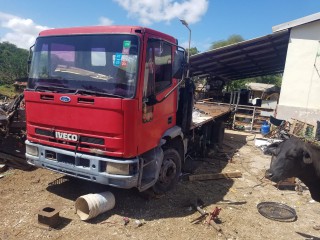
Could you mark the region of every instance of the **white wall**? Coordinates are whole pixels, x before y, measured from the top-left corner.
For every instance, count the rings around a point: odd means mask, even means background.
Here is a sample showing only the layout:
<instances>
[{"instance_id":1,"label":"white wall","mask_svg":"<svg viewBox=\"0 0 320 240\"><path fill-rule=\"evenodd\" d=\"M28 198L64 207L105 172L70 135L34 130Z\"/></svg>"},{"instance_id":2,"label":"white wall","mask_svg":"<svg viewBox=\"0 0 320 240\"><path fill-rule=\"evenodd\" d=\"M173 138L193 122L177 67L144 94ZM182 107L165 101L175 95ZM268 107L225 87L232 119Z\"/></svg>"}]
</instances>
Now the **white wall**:
<instances>
[{"instance_id":1,"label":"white wall","mask_svg":"<svg viewBox=\"0 0 320 240\"><path fill-rule=\"evenodd\" d=\"M291 31L287 54L286 62L283 76L281 90L277 114L277 118L284 119L296 118L297 119L314 124L318 120L320 120L320 41L320 21L310 23L292 28ZM315 64L319 70L316 69Z\"/></svg>"}]
</instances>

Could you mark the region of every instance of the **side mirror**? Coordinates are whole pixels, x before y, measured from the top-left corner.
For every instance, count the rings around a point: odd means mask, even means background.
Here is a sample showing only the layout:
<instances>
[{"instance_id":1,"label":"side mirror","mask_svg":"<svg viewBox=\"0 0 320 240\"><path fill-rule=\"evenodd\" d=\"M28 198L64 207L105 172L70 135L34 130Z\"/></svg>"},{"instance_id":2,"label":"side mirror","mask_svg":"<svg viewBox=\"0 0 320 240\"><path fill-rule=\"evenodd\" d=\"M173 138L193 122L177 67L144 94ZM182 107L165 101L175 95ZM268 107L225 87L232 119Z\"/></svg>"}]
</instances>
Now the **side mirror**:
<instances>
[{"instance_id":1,"label":"side mirror","mask_svg":"<svg viewBox=\"0 0 320 240\"><path fill-rule=\"evenodd\" d=\"M36 44L32 45L29 49L29 52L27 64L27 72L29 75L30 70L32 57L33 53L33 49L35 45Z\"/></svg>"},{"instance_id":2,"label":"side mirror","mask_svg":"<svg viewBox=\"0 0 320 240\"><path fill-rule=\"evenodd\" d=\"M173 73L172 77L177 79L181 79L183 75L184 71L184 68L186 64L185 51L181 50L176 50L174 58L173 67Z\"/></svg>"},{"instance_id":3,"label":"side mirror","mask_svg":"<svg viewBox=\"0 0 320 240\"><path fill-rule=\"evenodd\" d=\"M151 94L153 95L148 96L145 102L147 106L152 106L158 103L159 103L159 102L156 97L155 94Z\"/></svg>"},{"instance_id":4,"label":"side mirror","mask_svg":"<svg viewBox=\"0 0 320 240\"><path fill-rule=\"evenodd\" d=\"M28 75L30 71L31 61L31 60L28 60L27 63L27 73Z\"/></svg>"}]
</instances>

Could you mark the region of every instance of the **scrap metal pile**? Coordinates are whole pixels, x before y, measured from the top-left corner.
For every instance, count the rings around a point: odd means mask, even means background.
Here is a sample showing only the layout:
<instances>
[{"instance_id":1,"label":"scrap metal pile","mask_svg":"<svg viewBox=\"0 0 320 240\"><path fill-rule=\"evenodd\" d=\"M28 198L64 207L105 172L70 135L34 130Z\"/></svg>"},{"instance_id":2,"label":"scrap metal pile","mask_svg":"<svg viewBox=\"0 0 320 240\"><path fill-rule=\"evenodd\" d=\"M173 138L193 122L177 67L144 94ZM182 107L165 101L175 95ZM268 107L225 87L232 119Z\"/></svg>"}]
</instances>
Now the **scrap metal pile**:
<instances>
[{"instance_id":1,"label":"scrap metal pile","mask_svg":"<svg viewBox=\"0 0 320 240\"><path fill-rule=\"evenodd\" d=\"M24 105L24 98L23 93L11 101L1 101L0 104L0 162L12 167L23 169L27 169L30 168L26 162L25 157L25 147L24 142L26 138L25 110Z\"/></svg>"}]
</instances>

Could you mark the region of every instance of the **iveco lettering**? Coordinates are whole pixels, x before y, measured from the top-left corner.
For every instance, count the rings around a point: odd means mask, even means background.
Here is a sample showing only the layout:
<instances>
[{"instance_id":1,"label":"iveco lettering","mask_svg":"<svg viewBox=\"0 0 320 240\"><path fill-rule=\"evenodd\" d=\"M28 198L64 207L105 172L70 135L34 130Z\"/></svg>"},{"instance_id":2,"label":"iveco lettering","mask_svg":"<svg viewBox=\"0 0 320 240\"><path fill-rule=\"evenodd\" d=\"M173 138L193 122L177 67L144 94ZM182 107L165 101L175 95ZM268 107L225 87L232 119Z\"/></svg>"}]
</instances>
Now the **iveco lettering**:
<instances>
[{"instance_id":1,"label":"iveco lettering","mask_svg":"<svg viewBox=\"0 0 320 240\"><path fill-rule=\"evenodd\" d=\"M56 131L55 133L55 137L61 139L73 141L77 141L78 140L78 136L74 134L63 133L61 132Z\"/></svg>"}]
</instances>

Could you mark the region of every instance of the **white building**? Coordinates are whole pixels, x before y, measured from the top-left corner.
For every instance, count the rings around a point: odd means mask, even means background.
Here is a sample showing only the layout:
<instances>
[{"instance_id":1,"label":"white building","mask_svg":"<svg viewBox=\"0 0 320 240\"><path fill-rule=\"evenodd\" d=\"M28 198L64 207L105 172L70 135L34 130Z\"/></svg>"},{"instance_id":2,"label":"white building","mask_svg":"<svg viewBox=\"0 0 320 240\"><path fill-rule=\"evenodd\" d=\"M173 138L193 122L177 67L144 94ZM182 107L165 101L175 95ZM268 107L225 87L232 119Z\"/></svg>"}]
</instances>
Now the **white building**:
<instances>
[{"instance_id":1,"label":"white building","mask_svg":"<svg viewBox=\"0 0 320 240\"><path fill-rule=\"evenodd\" d=\"M286 120L293 118L313 124L320 120L320 13L318 13L273 27L273 33L285 30L290 30L290 34L286 59L282 82L280 97L277 112L277 118Z\"/></svg>"}]
</instances>

